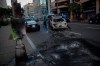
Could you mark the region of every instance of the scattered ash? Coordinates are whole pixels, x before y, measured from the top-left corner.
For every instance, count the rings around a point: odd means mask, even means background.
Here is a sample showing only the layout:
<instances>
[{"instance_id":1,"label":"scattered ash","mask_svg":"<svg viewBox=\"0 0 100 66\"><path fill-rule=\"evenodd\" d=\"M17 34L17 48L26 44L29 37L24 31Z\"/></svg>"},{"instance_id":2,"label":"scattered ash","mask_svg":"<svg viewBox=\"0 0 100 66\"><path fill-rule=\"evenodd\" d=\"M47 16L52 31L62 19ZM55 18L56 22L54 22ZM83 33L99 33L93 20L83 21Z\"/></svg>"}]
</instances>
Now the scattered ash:
<instances>
[{"instance_id":1,"label":"scattered ash","mask_svg":"<svg viewBox=\"0 0 100 66\"><path fill-rule=\"evenodd\" d=\"M38 45L38 48L41 54L48 60L49 60L52 65L50 66L63 66L61 65L66 66L95 66L94 64L98 64L96 66L97 66L100 61L96 56L92 55L92 54L89 50L85 48L83 42L82 44L82 40L81 36L77 36L79 35L76 36L75 34L71 33L73 34L70 34L68 32L68 36L65 36L67 35L60 32L57 33L55 33L51 35L49 40L47 40L44 42Z\"/></svg>"},{"instance_id":2,"label":"scattered ash","mask_svg":"<svg viewBox=\"0 0 100 66\"><path fill-rule=\"evenodd\" d=\"M77 35L72 33L64 32L66 33L60 32L54 32L56 33L52 33L49 39L48 39L44 42L43 42L37 46L38 52L39 50L40 55L35 53L34 52L31 60L31 61L28 62L26 66L100 66L99 61L100 63L100 59L91 53L84 45L82 41L82 39L80 35ZM43 59L42 57L43 55Z\"/></svg>"}]
</instances>

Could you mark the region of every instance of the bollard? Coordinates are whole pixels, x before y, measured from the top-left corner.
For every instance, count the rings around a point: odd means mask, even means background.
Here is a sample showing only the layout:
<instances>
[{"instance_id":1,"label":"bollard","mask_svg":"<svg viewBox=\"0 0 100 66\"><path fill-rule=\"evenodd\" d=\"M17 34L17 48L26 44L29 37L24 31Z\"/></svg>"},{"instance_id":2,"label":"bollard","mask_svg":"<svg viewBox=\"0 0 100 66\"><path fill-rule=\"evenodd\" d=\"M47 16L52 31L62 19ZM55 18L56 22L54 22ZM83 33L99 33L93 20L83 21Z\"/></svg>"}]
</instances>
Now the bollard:
<instances>
[{"instance_id":1,"label":"bollard","mask_svg":"<svg viewBox=\"0 0 100 66\"><path fill-rule=\"evenodd\" d=\"M16 66L23 66L23 64L26 64L25 63L28 58L26 51L25 46L21 41L20 39L18 44L18 41L16 45L15 56ZM24 65L24 66L25 66L26 65Z\"/></svg>"}]
</instances>

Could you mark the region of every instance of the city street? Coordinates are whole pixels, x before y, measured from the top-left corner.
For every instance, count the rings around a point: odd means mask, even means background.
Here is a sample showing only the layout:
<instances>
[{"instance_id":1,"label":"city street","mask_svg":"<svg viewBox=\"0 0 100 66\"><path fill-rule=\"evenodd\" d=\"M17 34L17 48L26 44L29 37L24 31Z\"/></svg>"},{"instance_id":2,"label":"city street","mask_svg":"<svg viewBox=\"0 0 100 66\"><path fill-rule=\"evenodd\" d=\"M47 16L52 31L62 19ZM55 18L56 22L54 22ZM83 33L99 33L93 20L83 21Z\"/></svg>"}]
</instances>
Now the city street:
<instances>
[{"instance_id":1,"label":"city street","mask_svg":"<svg viewBox=\"0 0 100 66\"><path fill-rule=\"evenodd\" d=\"M96 32L99 32L99 28L100 26L98 25L85 24L75 23L70 23L69 25L72 29L72 31L67 30L59 31L53 31L49 29L48 28L48 33L47 30L44 28L43 27L42 22L40 22L41 26L41 30L38 32L33 32L27 33L27 34L32 41L34 45L35 45L37 50L39 51L42 56L41 57L43 56L42 60L39 57L38 61L40 62L32 61L33 62L32 64L34 64L35 62L35 66L39 66L36 64L41 64L41 63L45 65L43 65L43 66L47 66L51 65L52 66L61 66L63 63L63 66L66 66L66 63L68 64L67 65L71 66L75 65L76 66L80 65L82 66L86 65L84 66L95 66L95 63L98 66L99 66L98 64L100 61L99 57L93 52L95 51L99 52L99 50L97 51L98 48L96 48L93 46L91 46L92 44L88 42L87 43L87 39L91 39L92 40L97 41L99 40L97 36L98 33ZM94 35L95 34L97 35L92 37L91 37L93 32ZM93 48L92 49L94 50L87 50L89 49ZM30 63L28 63L29 65L27 66L31 65ZM46 65L45 64L45 63L48 64ZM95 40L93 39L96 38ZM44 63L43 62L43 61L44 59ZM68 61L66 62L64 61ZM64 59L65 58L67 59Z\"/></svg>"},{"instance_id":2,"label":"city street","mask_svg":"<svg viewBox=\"0 0 100 66\"><path fill-rule=\"evenodd\" d=\"M100 47L99 43L100 45L100 25L94 24L88 24L74 23L68 23L68 24L71 28L71 33L73 33L81 35L81 37L86 39L87 40L93 45L97 47ZM53 32L49 29L48 28L48 33L45 28L44 29L41 21L40 25L41 23L41 30L38 32L34 32L28 33L28 35L32 40L35 44L38 44L45 41L46 40L47 40L51 33L49 32ZM63 30L63 32L64 32L64 31Z\"/></svg>"},{"instance_id":3,"label":"city street","mask_svg":"<svg viewBox=\"0 0 100 66\"><path fill-rule=\"evenodd\" d=\"M99 49L99 39L100 37L99 33L100 27L99 25L91 24L72 23L69 23L69 25L71 28L71 30L67 30L53 31L51 29L47 29L43 27L43 21L39 22L39 23L41 27L40 31L36 31L27 33L26 37L24 38L23 43L25 44L28 57L32 59L27 60L26 65L27 66L40 66L42 63L42 66L62 66L63 63L63 66L69 65L70 66L74 66L72 65L79 66L96 66L94 65L99 66L100 58ZM5 31L2 31L1 32L2 35L0 35L2 39L1 42L2 43L3 38L7 38L6 39L7 42L8 38L5 37L10 37L9 36L9 35L5 33L6 28L7 29L8 29L7 32L11 33L11 29L10 26L0 28ZM13 56L11 55L6 55L7 54L5 51L4 55L5 54L6 57L4 58L2 54L0 57L2 57L1 62L2 60L3 64L9 62L14 56L15 51L14 53L13 51ZM5 47L5 48L1 48L1 53L4 52L5 49L7 50L9 49L8 53L10 53L12 51L8 48L12 48L14 49L15 44L9 43L14 47L10 47L8 43L3 41L5 43L0 45L4 47ZM10 65L13 65L11 64L15 62L11 62ZM5 35L4 34L8 36L4 37L3 36ZM5 46L5 45L8 46L7 49ZM9 60L5 60L5 58L7 59ZM8 42L11 41L10 39ZM8 28L9 27L9 30Z\"/></svg>"},{"instance_id":4,"label":"city street","mask_svg":"<svg viewBox=\"0 0 100 66\"><path fill-rule=\"evenodd\" d=\"M100 66L100 1L98 0L1 0L0 3L0 66Z\"/></svg>"}]
</instances>

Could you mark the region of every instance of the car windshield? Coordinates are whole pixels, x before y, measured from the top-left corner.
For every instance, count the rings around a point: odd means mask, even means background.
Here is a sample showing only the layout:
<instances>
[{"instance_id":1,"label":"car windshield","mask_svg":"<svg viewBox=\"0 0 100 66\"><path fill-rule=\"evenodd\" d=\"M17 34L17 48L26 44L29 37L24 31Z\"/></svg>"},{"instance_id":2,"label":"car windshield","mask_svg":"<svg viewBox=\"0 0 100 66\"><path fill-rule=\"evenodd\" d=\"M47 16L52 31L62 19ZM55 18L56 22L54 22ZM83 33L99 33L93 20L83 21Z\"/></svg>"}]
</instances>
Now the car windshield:
<instances>
[{"instance_id":1,"label":"car windshield","mask_svg":"<svg viewBox=\"0 0 100 66\"><path fill-rule=\"evenodd\" d=\"M25 23L30 24L37 24L37 22L35 21L28 21Z\"/></svg>"},{"instance_id":2,"label":"car windshield","mask_svg":"<svg viewBox=\"0 0 100 66\"><path fill-rule=\"evenodd\" d=\"M61 18L58 19L53 19L54 22L63 22L65 20Z\"/></svg>"}]
</instances>

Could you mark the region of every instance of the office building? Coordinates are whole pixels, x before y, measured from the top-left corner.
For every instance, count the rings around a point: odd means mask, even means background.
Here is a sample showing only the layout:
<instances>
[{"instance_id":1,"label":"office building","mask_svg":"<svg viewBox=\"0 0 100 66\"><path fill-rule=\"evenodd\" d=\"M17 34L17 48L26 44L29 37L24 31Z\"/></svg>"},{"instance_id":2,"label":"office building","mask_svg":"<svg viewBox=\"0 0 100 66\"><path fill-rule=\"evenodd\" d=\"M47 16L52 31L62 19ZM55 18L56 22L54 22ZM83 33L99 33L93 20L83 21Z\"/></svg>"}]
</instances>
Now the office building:
<instances>
[{"instance_id":1,"label":"office building","mask_svg":"<svg viewBox=\"0 0 100 66\"><path fill-rule=\"evenodd\" d=\"M24 14L25 18L28 18L34 16L34 8L35 8L33 3L29 3L25 5L24 8Z\"/></svg>"},{"instance_id":2,"label":"office building","mask_svg":"<svg viewBox=\"0 0 100 66\"><path fill-rule=\"evenodd\" d=\"M87 19L87 20L91 17L89 16L94 16L96 14L100 12L100 0L74 0L75 3L80 4L80 6L83 8L81 10L83 11L79 14L82 16L79 16L83 19ZM51 10L53 13L57 14L61 13L59 14L63 13L67 13L69 17L70 15L71 17L72 14L68 12L68 4L73 3L73 0L51 0L49 6ZM71 18L76 19L75 15L73 15L74 16L69 18ZM48 1L48 3L49 3L49 2Z\"/></svg>"},{"instance_id":3,"label":"office building","mask_svg":"<svg viewBox=\"0 0 100 66\"><path fill-rule=\"evenodd\" d=\"M98 0L80 0L76 3L79 3L82 7L82 17L83 19L87 19L88 21L88 19L96 14L98 14L100 11L100 1Z\"/></svg>"},{"instance_id":4,"label":"office building","mask_svg":"<svg viewBox=\"0 0 100 66\"><path fill-rule=\"evenodd\" d=\"M57 14L64 12L67 12L68 8L67 10L67 4L70 2L67 0L51 0L51 2L50 6L53 12Z\"/></svg>"}]
</instances>

